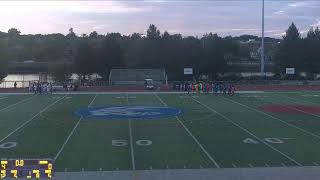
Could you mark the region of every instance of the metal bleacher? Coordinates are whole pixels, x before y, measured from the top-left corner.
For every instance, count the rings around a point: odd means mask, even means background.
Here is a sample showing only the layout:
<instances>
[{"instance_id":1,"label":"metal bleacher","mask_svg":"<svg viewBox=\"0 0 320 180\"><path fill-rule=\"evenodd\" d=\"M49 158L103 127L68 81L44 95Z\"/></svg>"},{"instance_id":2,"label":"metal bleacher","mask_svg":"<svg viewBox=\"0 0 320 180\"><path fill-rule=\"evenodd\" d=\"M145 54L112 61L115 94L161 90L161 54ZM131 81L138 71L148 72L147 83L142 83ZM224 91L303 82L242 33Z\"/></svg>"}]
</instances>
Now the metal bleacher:
<instances>
[{"instance_id":1,"label":"metal bleacher","mask_svg":"<svg viewBox=\"0 0 320 180\"><path fill-rule=\"evenodd\" d=\"M167 84L167 77L166 73L164 69L113 69L110 71L109 78L109 84L112 85L140 85L144 84L144 80L147 79L153 79L154 83L158 85L163 84Z\"/></svg>"}]
</instances>

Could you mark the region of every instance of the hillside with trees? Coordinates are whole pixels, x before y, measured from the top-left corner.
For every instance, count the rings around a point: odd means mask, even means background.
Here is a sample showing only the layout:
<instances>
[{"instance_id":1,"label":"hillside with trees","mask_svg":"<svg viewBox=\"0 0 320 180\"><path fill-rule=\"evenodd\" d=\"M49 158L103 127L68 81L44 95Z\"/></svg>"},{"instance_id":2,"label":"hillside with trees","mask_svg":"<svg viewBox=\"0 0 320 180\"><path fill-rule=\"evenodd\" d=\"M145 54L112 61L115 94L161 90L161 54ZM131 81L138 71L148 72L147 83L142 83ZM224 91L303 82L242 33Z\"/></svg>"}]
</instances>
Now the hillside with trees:
<instances>
[{"instance_id":1,"label":"hillside with trees","mask_svg":"<svg viewBox=\"0 0 320 180\"><path fill-rule=\"evenodd\" d=\"M260 37L251 35L244 35L237 37L221 37L217 34L210 33L206 34L202 37L189 36L185 37L180 34L171 34L166 31L162 32L154 25L150 25L145 35L134 33L130 35L122 35L119 33L110 33L103 35L95 31L91 32L89 35L83 34L79 35L70 28L68 34L64 35L59 33L43 35L42 34L28 35L22 35L18 29L13 28L9 29L7 33L0 32L0 78L5 77L7 64L12 61L19 62L30 60L37 62L50 62L49 73L58 81L62 81L68 79L72 73L77 73L81 78L93 73L97 73L107 80L110 69L115 68L165 68L169 76L170 80L177 80L183 78L183 68L188 67L193 67L196 76L203 74L207 75L211 78L216 78L218 74L223 74L229 71L227 64L228 61L246 61L259 62L259 59L252 58L252 52L256 53L260 45ZM295 67L298 72L305 72L311 75L319 72L319 68L320 56L318 52L320 48L320 34L318 28L310 29L307 38L302 38L296 26L292 23L282 40L266 37L266 57L276 64L275 72L279 75L284 72L285 67ZM67 63L72 63L72 68L68 68Z\"/></svg>"}]
</instances>

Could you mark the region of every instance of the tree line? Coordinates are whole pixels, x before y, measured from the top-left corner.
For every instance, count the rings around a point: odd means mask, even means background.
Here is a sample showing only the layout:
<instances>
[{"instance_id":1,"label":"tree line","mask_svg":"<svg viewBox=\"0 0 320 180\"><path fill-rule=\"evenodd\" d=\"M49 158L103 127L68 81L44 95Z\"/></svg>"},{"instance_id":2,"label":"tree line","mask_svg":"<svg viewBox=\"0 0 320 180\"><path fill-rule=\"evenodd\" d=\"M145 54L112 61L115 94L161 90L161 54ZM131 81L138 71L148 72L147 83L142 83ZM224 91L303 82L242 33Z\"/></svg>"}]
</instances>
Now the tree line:
<instances>
[{"instance_id":1,"label":"tree line","mask_svg":"<svg viewBox=\"0 0 320 180\"><path fill-rule=\"evenodd\" d=\"M59 33L44 35L39 34L33 35L21 35L20 31L14 28L9 29L7 33L0 32L0 79L6 76L8 61L20 61L29 60L49 62L49 73L58 81L63 81L69 78L72 73L77 73L83 78L92 73L97 73L107 80L110 69L117 68L164 68L168 74L170 80L184 79L183 68L188 67L193 67L195 76L207 75L214 80L219 75L229 72L227 62L233 60L243 60L254 61L251 55L252 49L248 46L244 45L239 41L247 41L251 39L260 41L259 37L251 35L244 35L237 37L225 36L227 37L221 37L216 34L208 33L201 37L188 36L184 37L180 34L169 34L166 30L162 33L155 25L151 24L148 29L146 35L135 33L128 35L122 35L119 33L109 33L105 35L98 34L95 30L88 35L86 34L77 35L71 27L67 36ZM319 72L320 62L320 56L318 52L320 48L320 37L319 28L311 28L308 34L304 39L299 32L298 28L292 23L281 40L266 37L265 41L273 46L266 50L266 56L270 56L270 60L276 64L275 72L277 76L284 74L285 67L292 67L296 68L297 72L305 72L312 76Z\"/></svg>"}]
</instances>

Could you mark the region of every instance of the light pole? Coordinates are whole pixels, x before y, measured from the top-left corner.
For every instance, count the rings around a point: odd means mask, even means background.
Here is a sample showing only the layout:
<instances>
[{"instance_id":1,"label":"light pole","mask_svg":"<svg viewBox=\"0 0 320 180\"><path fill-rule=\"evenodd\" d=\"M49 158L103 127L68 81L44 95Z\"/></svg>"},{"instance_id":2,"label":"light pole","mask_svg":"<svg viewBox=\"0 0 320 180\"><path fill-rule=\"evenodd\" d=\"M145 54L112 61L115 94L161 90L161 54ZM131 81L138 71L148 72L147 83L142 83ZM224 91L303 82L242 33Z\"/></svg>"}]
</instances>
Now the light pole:
<instances>
[{"instance_id":1,"label":"light pole","mask_svg":"<svg viewBox=\"0 0 320 180\"><path fill-rule=\"evenodd\" d=\"M264 77L264 0L262 0L262 29L261 44L261 77Z\"/></svg>"}]
</instances>

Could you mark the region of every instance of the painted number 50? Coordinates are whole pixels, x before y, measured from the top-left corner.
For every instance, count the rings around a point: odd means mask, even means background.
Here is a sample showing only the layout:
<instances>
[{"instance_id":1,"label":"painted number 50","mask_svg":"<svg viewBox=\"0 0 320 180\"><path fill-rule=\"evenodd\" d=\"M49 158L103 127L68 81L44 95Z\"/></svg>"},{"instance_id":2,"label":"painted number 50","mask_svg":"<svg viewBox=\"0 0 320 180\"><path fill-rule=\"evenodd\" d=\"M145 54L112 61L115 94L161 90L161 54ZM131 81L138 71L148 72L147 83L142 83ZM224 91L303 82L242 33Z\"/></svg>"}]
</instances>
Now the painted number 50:
<instances>
[{"instance_id":1,"label":"painted number 50","mask_svg":"<svg viewBox=\"0 0 320 180\"><path fill-rule=\"evenodd\" d=\"M126 140L112 140L112 146L119 147L127 146L128 145L128 141ZM137 145L142 146L148 146L152 145L152 141L150 140L137 140L136 143Z\"/></svg>"}]
</instances>

